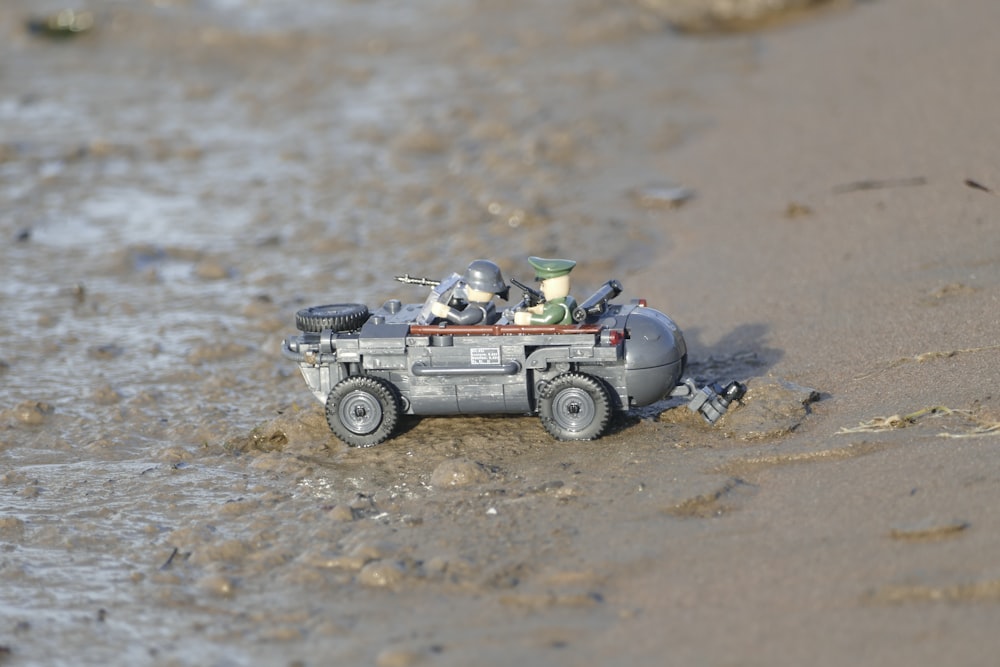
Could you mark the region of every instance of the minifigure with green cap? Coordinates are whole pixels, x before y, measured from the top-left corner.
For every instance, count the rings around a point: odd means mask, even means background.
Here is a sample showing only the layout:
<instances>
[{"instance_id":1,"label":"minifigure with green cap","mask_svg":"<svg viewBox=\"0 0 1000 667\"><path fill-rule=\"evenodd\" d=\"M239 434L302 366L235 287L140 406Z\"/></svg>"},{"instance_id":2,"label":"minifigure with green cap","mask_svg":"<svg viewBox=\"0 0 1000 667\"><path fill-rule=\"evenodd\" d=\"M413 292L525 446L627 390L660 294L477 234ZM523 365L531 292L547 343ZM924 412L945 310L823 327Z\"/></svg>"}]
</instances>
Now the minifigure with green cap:
<instances>
[{"instance_id":1,"label":"minifigure with green cap","mask_svg":"<svg viewBox=\"0 0 1000 667\"><path fill-rule=\"evenodd\" d=\"M561 259L548 259L531 256L527 259L536 272L536 280L540 280L540 290L545 298L545 302L525 310L514 313L514 325L540 325L573 324L572 314L577 305L575 299L570 294L570 273L577 263L573 260Z\"/></svg>"}]
</instances>

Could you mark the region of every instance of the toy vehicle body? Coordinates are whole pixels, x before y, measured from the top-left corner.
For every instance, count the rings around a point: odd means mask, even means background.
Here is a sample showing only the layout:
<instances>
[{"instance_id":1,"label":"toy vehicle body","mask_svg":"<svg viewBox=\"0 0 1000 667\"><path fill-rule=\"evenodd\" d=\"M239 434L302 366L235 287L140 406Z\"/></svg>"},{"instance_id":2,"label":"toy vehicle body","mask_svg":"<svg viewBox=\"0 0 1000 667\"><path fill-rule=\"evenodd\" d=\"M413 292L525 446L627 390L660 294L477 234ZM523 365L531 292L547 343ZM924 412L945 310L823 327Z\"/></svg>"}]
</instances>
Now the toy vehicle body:
<instances>
[{"instance_id":1,"label":"toy vehicle body","mask_svg":"<svg viewBox=\"0 0 1000 667\"><path fill-rule=\"evenodd\" d=\"M393 435L400 415L509 414L538 414L546 431L559 440L586 440L602 436L613 413L651 404L668 396L694 396L689 406L713 423L745 389L737 382L724 389L715 385L698 390L690 379L682 382L688 356L683 334L668 316L637 301L627 304L609 304L622 288L612 280L577 310L579 324L543 326L418 324L424 305L391 300L372 312L362 304L340 304L308 308L297 312L296 323L301 333L283 341L283 354L297 363L310 390L326 407L327 422L334 434L351 446L373 446Z\"/></svg>"}]
</instances>

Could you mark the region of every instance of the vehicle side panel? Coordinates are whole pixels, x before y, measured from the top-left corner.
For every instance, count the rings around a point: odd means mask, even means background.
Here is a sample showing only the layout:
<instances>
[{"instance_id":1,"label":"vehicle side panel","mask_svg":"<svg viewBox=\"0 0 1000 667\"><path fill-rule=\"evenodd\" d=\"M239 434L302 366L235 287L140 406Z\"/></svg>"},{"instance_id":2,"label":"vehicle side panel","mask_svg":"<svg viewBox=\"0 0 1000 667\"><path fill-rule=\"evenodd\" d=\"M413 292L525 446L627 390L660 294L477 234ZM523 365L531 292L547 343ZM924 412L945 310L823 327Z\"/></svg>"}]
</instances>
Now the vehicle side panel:
<instances>
[{"instance_id":1,"label":"vehicle side panel","mask_svg":"<svg viewBox=\"0 0 1000 667\"><path fill-rule=\"evenodd\" d=\"M407 364L410 374L408 394L412 414L434 414L523 413L532 411L524 368L524 346L509 344L510 340L504 337L464 337L443 335L433 337L425 344L417 337L410 337L411 344L407 349Z\"/></svg>"}]
</instances>

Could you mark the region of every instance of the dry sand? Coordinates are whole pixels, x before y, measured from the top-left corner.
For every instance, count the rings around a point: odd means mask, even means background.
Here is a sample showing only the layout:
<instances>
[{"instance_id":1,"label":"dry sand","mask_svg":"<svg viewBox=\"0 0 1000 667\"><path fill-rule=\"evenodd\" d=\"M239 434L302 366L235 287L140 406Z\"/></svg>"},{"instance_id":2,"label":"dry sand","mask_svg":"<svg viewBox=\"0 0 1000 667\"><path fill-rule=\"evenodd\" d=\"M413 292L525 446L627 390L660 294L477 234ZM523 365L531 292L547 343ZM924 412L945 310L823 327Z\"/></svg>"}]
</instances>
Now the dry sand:
<instances>
[{"instance_id":1,"label":"dry sand","mask_svg":"<svg viewBox=\"0 0 1000 667\"><path fill-rule=\"evenodd\" d=\"M622 596L646 611L608 643L627 642L648 659L659 646L673 664L994 664L1000 591L998 433L965 439L940 437L950 429L931 416L888 432L837 434L845 426L940 405L968 411L994 426L1000 414L1000 197L966 186L966 179L994 188L1000 181L994 143L996 90L984 82L983 67L1000 61L1000 44L991 34L1000 12L994 2L890 2L886 1L746 41L746 76L714 100L712 130L669 154L663 167L700 191L699 203L670 217L676 243L657 269L671 275L726 274L731 287L715 290L710 281L665 287L655 301L668 304L680 322L697 322L701 350L757 344L770 350L772 373L828 394L794 435L744 452L751 464L737 476L761 486L746 510L720 521L730 525L682 546L663 535L664 558L645 576L622 584ZM930 530L908 538L894 531L910 524ZM949 434L973 436L975 422ZM967 530L951 531L956 521L968 523Z\"/></svg>"}]
</instances>

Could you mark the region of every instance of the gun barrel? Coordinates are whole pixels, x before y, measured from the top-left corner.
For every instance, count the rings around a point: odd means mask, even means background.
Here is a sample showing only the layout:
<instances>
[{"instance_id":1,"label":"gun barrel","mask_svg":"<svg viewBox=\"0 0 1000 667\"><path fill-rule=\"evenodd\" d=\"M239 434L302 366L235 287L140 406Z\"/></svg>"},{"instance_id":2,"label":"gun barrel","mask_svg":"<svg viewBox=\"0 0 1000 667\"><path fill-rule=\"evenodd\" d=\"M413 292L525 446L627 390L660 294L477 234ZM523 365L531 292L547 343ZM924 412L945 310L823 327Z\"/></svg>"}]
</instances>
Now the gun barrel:
<instances>
[{"instance_id":1,"label":"gun barrel","mask_svg":"<svg viewBox=\"0 0 1000 667\"><path fill-rule=\"evenodd\" d=\"M591 296L574 310L572 315L574 322L581 322L591 315L598 315L605 309L607 302L619 295L623 288L620 282L616 280L609 280L603 285Z\"/></svg>"},{"instance_id":2,"label":"gun barrel","mask_svg":"<svg viewBox=\"0 0 1000 667\"><path fill-rule=\"evenodd\" d=\"M439 285L442 281L426 278L414 277L407 274L400 276L395 276L395 280L407 284L411 284L435 287Z\"/></svg>"}]
</instances>

